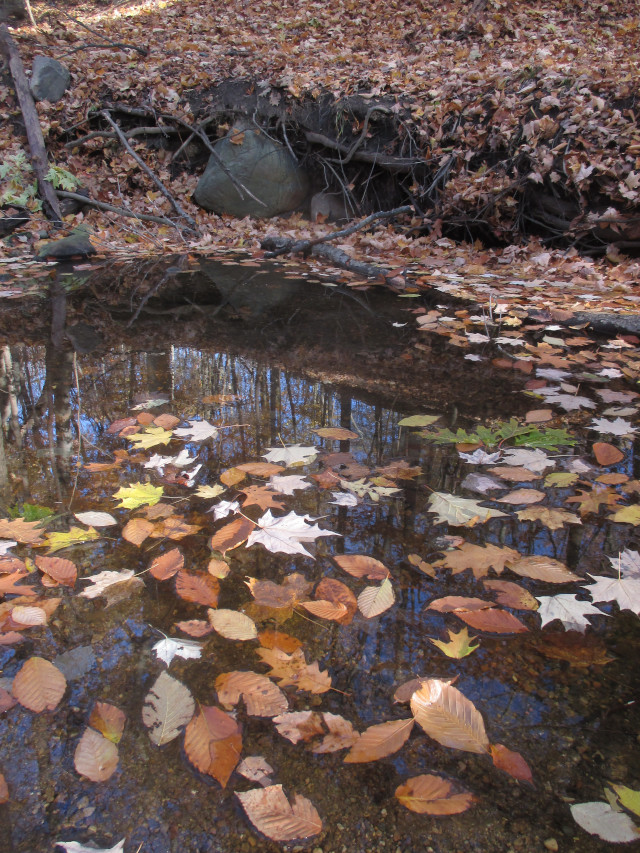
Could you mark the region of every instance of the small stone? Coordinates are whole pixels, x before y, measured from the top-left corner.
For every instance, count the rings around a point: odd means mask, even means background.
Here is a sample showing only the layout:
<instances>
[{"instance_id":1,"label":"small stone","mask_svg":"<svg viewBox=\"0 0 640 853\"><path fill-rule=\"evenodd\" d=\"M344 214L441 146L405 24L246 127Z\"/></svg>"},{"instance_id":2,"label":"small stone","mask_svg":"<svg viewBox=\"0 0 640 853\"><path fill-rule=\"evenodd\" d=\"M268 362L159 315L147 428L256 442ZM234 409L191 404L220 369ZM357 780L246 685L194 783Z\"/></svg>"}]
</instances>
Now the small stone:
<instances>
[{"instance_id":1,"label":"small stone","mask_svg":"<svg viewBox=\"0 0 640 853\"><path fill-rule=\"evenodd\" d=\"M559 846L557 840L554 838L549 838L544 841L544 847L548 850L554 853L559 850Z\"/></svg>"}]
</instances>

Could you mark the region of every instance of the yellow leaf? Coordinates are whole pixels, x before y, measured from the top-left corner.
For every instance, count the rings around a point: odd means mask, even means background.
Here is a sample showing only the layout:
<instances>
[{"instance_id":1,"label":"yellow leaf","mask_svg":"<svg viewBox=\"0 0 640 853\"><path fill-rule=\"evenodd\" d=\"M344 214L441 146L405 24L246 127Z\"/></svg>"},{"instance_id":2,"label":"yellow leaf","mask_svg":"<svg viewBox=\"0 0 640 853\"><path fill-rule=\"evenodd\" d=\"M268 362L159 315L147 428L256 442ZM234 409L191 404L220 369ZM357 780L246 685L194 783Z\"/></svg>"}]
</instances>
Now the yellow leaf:
<instances>
[{"instance_id":1,"label":"yellow leaf","mask_svg":"<svg viewBox=\"0 0 640 853\"><path fill-rule=\"evenodd\" d=\"M466 626L458 633L448 630L449 638L448 642L428 638L435 645L448 657L453 658L460 659L470 654L478 648L478 644L471 645L471 642L476 639L469 636Z\"/></svg>"},{"instance_id":2,"label":"yellow leaf","mask_svg":"<svg viewBox=\"0 0 640 853\"><path fill-rule=\"evenodd\" d=\"M115 493L113 497L122 501L117 506L130 509L134 509L144 505L148 505L153 506L159 502L163 494L163 486L156 487L149 483L145 484L138 482L126 487L122 487Z\"/></svg>"},{"instance_id":3,"label":"yellow leaf","mask_svg":"<svg viewBox=\"0 0 640 853\"><path fill-rule=\"evenodd\" d=\"M158 426L148 426L145 431L136 433L128 436L129 440L135 445L137 449L147 449L159 445L167 445L173 437L173 433Z\"/></svg>"},{"instance_id":4,"label":"yellow leaf","mask_svg":"<svg viewBox=\"0 0 640 853\"><path fill-rule=\"evenodd\" d=\"M48 553L53 553L62 549L68 547L85 542L96 540L100 538L100 534L93 528L86 529L74 526L67 532L52 532L48 534L43 544L49 547Z\"/></svg>"}]
</instances>

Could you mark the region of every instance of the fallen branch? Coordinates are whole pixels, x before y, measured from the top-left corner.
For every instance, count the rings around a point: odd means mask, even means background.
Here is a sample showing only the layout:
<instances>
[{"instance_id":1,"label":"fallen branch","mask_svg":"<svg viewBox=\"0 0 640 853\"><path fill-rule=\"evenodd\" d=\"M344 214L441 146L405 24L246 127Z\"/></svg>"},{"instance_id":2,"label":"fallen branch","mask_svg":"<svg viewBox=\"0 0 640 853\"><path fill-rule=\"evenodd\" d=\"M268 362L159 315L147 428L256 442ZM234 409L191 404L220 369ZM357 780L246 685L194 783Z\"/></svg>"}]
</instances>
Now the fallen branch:
<instances>
[{"instance_id":1,"label":"fallen branch","mask_svg":"<svg viewBox=\"0 0 640 853\"><path fill-rule=\"evenodd\" d=\"M45 213L49 219L61 224L62 217L56 194L52 185L46 178L49 167L42 131L33 98L31 94L18 48L5 24L0 24L0 47L8 62L20 108L24 120L30 152L30 158L37 181L39 195L42 200Z\"/></svg>"},{"instance_id":2,"label":"fallen branch","mask_svg":"<svg viewBox=\"0 0 640 853\"><path fill-rule=\"evenodd\" d=\"M148 50L131 44L114 42L102 33L90 27L83 22L62 9L56 8L56 11L60 12L83 29L107 42L109 44L103 46L109 46L134 50L144 57L148 56ZM101 47L104 45L90 45L97 47Z\"/></svg>"},{"instance_id":3,"label":"fallen branch","mask_svg":"<svg viewBox=\"0 0 640 853\"><path fill-rule=\"evenodd\" d=\"M102 110L100 114L102 115L117 135L122 145L138 164L145 174L149 177L171 204L178 215L188 223L190 231L196 234L199 233L195 220L186 213L172 195L162 182L135 152L129 143L120 127L112 118L108 110Z\"/></svg>"},{"instance_id":4,"label":"fallen branch","mask_svg":"<svg viewBox=\"0 0 640 853\"><path fill-rule=\"evenodd\" d=\"M98 201L77 193L59 190L56 192L58 197L74 200L101 210L112 212L122 216L134 218L143 221L148 221L172 227L180 231L180 226L175 222L169 218L156 216L148 214L137 213L126 208L119 207L105 202Z\"/></svg>"},{"instance_id":5,"label":"fallen branch","mask_svg":"<svg viewBox=\"0 0 640 853\"><path fill-rule=\"evenodd\" d=\"M408 158L382 154L378 152L357 150L352 151L353 146L347 146L317 132L305 131L305 138L310 142L339 152L349 159L357 160L374 164L392 171L409 171L416 166L425 164L425 159L420 157ZM349 162L342 158L339 162Z\"/></svg>"},{"instance_id":6,"label":"fallen branch","mask_svg":"<svg viewBox=\"0 0 640 853\"><path fill-rule=\"evenodd\" d=\"M125 138L130 139L137 136L152 135L165 135L176 134L180 132L177 128L166 127L162 126L150 126L146 127L140 127L134 128L124 133ZM65 144L65 148L72 148L81 145L94 138L111 139L115 140L119 139L118 135L114 132L106 131L93 131L83 136Z\"/></svg>"},{"instance_id":7,"label":"fallen branch","mask_svg":"<svg viewBox=\"0 0 640 853\"><path fill-rule=\"evenodd\" d=\"M266 253L264 258L273 258L283 254L306 253L315 246L348 236L366 227L376 221L387 219L400 215L413 212L413 206L406 205L387 211L379 211L368 216L359 222L345 228L314 239L295 241L291 240L282 242L278 247ZM262 245L264 249L264 240Z\"/></svg>"}]
</instances>

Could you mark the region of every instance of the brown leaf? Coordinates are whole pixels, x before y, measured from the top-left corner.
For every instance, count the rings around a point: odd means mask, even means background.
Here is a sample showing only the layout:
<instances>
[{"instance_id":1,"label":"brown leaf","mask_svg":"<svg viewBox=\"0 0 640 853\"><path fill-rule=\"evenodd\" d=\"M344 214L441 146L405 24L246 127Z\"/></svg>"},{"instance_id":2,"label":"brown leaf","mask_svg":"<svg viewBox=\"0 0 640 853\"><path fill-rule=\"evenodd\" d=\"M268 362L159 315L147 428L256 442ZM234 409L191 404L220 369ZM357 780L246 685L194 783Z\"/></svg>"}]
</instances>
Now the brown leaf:
<instances>
[{"instance_id":1,"label":"brown leaf","mask_svg":"<svg viewBox=\"0 0 640 853\"><path fill-rule=\"evenodd\" d=\"M202 529L201 525L189 524L182 516L176 515L164 519L161 523L156 524L150 534L151 538L168 538L174 541L178 541L189 535L193 535L197 533Z\"/></svg>"},{"instance_id":2,"label":"brown leaf","mask_svg":"<svg viewBox=\"0 0 640 853\"><path fill-rule=\"evenodd\" d=\"M609 654L605 643L602 638L590 633L586 635L576 631L564 631L560 632L546 631L540 635L532 638L531 642L536 651L548 658L564 660L575 666L581 667L600 666L612 662L615 658Z\"/></svg>"},{"instance_id":3,"label":"brown leaf","mask_svg":"<svg viewBox=\"0 0 640 853\"><path fill-rule=\"evenodd\" d=\"M533 784L533 779L531 771L527 763L520 753L511 750L501 744L491 744L490 749L491 756L495 767L502 770L514 778L523 781Z\"/></svg>"},{"instance_id":4,"label":"brown leaf","mask_svg":"<svg viewBox=\"0 0 640 853\"><path fill-rule=\"evenodd\" d=\"M580 578L569 570L564 564L559 561L549 557L535 556L522 557L518 560L508 564L508 568L513 572L521 576L550 583L563 583L580 580Z\"/></svg>"},{"instance_id":5,"label":"brown leaf","mask_svg":"<svg viewBox=\"0 0 640 853\"><path fill-rule=\"evenodd\" d=\"M112 435L120 433L125 427L136 426L138 422L136 418L132 417L124 418L112 422L107 429L107 433Z\"/></svg>"},{"instance_id":6,"label":"brown leaf","mask_svg":"<svg viewBox=\"0 0 640 853\"><path fill-rule=\"evenodd\" d=\"M229 487L236 485L246 479L247 473L238 469L238 468L233 467L222 472L219 478L221 483L226 486Z\"/></svg>"},{"instance_id":7,"label":"brown leaf","mask_svg":"<svg viewBox=\"0 0 640 853\"><path fill-rule=\"evenodd\" d=\"M298 712L289 712L273 718L273 721L279 734L295 744L301 742L307 742L318 736L325 733L321 713L310 711L300 711Z\"/></svg>"},{"instance_id":8,"label":"brown leaf","mask_svg":"<svg viewBox=\"0 0 640 853\"><path fill-rule=\"evenodd\" d=\"M238 470L254 476L267 477L285 472L285 468L279 465L267 462L250 462L235 466Z\"/></svg>"},{"instance_id":9,"label":"brown leaf","mask_svg":"<svg viewBox=\"0 0 640 853\"><path fill-rule=\"evenodd\" d=\"M332 617L340 624L345 625L350 624L357 610L357 602L353 593L346 585L339 581L331 578L324 578L318 585L314 593L314 598L343 605L347 611L340 617Z\"/></svg>"},{"instance_id":10,"label":"brown leaf","mask_svg":"<svg viewBox=\"0 0 640 853\"><path fill-rule=\"evenodd\" d=\"M290 655L278 649L269 649L261 648L256 650L259 657L272 668L269 676L278 679L281 687L286 686L295 686L297 690L310 692L315 694L325 692L331 688L331 678L326 671L321 672L317 662L307 664L303 650L298 649Z\"/></svg>"},{"instance_id":11,"label":"brown leaf","mask_svg":"<svg viewBox=\"0 0 640 853\"><path fill-rule=\"evenodd\" d=\"M119 758L117 746L98 732L91 728L87 728L77 746L74 755L74 767L78 773L95 782L105 781L111 777L116 770Z\"/></svg>"},{"instance_id":12,"label":"brown leaf","mask_svg":"<svg viewBox=\"0 0 640 853\"><path fill-rule=\"evenodd\" d=\"M178 548L175 548L154 559L149 568L150 574L158 580L165 580L171 578L184 567L184 557Z\"/></svg>"},{"instance_id":13,"label":"brown leaf","mask_svg":"<svg viewBox=\"0 0 640 853\"><path fill-rule=\"evenodd\" d=\"M213 632L213 627L208 621L193 619L175 623L175 628L193 637L200 637L205 636Z\"/></svg>"},{"instance_id":14,"label":"brown leaf","mask_svg":"<svg viewBox=\"0 0 640 853\"><path fill-rule=\"evenodd\" d=\"M404 744L410 735L414 722L413 718L394 720L371 726L365 730L354 744L344 759L345 763L361 763L378 760L397 752Z\"/></svg>"},{"instance_id":15,"label":"brown leaf","mask_svg":"<svg viewBox=\"0 0 640 853\"><path fill-rule=\"evenodd\" d=\"M233 708L242 696L246 707L247 714L254 716L274 717L288 710L288 702L286 696L279 687L266 676L250 671L234 671L222 674L216 679L215 686L220 702L223 706Z\"/></svg>"},{"instance_id":16,"label":"brown leaf","mask_svg":"<svg viewBox=\"0 0 640 853\"><path fill-rule=\"evenodd\" d=\"M354 745L360 736L354 729L351 723L342 717L325 711L322 716L328 732L319 745L313 747L312 750L315 754L324 754L338 751L349 748Z\"/></svg>"},{"instance_id":17,"label":"brown leaf","mask_svg":"<svg viewBox=\"0 0 640 853\"><path fill-rule=\"evenodd\" d=\"M33 656L26 661L16 675L12 684L12 692L15 698L25 707L37 713L47 710L53 710L57 707L66 689L66 679L60 670L50 662L38 656Z\"/></svg>"},{"instance_id":18,"label":"brown leaf","mask_svg":"<svg viewBox=\"0 0 640 853\"><path fill-rule=\"evenodd\" d=\"M218 600L220 589L219 581L212 576L188 571L183 569L178 572L176 576L176 593L184 600L210 607L217 607Z\"/></svg>"},{"instance_id":19,"label":"brown leaf","mask_svg":"<svg viewBox=\"0 0 640 853\"><path fill-rule=\"evenodd\" d=\"M236 793L249 819L260 832L274 841L289 841L306 838L318 834L322 828L322 822L315 808L310 801L297 794L291 806L280 784L267 787Z\"/></svg>"},{"instance_id":20,"label":"brown leaf","mask_svg":"<svg viewBox=\"0 0 640 853\"><path fill-rule=\"evenodd\" d=\"M230 567L225 561L212 558L209 562L207 568L208 572L214 577L222 579L228 576L230 572Z\"/></svg>"},{"instance_id":21,"label":"brown leaf","mask_svg":"<svg viewBox=\"0 0 640 853\"><path fill-rule=\"evenodd\" d=\"M28 585L21 583L30 576L22 572L14 572L0 577L0 594L15 594L27 596L34 596L37 594L35 589Z\"/></svg>"},{"instance_id":22,"label":"brown leaf","mask_svg":"<svg viewBox=\"0 0 640 853\"><path fill-rule=\"evenodd\" d=\"M556 530L561 528L566 524L581 524L579 517L565 510L552 507L541 507L536 506L523 510L517 511L517 515L520 521L539 521L551 530Z\"/></svg>"},{"instance_id":23,"label":"brown leaf","mask_svg":"<svg viewBox=\"0 0 640 853\"><path fill-rule=\"evenodd\" d=\"M491 567L499 574L502 572L507 561L517 559L519 552L505 546L496 546L489 543L485 546L480 546L468 542L464 542L456 549L445 553L443 558L434 562L434 566L450 569L453 574L457 574L469 568L473 571L474 576L478 579L487 575Z\"/></svg>"},{"instance_id":24,"label":"brown leaf","mask_svg":"<svg viewBox=\"0 0 640 853\"><path fill-rule=\"evenodd\" d=\"M452 783L443 777L433 774L425 774L410 779L396 789L395 796L405 807L420 814L441 815L457 814L465 811L477 800L472 794L466 791L455 792Z\"/></svg>"},{"instance_id":25,"label":"brown leaf","mask_svg":"<svg viewBox=\"0 0 640 853\"><path fill-rule=\"evenodd\" d=\"M284 510L286 507L285 503L279 499L276 492L266 486L252 485L240 490L246 496L242 503L242 508L253 505L257 505L264 510L271 508Z\"/></svg>"},{"instance_id":26,"label":"brown leaf","mask_svg":"<svg viewBox=\"0 0 640 853\"><path fill-rule=\"evenodd\" d=\"M313 429L312 431L322 438L341 440L358 439L360 435L348 429L340 427L326 428L321 428Z\"/></svg>"},{"instance_id":27,"label":"brown leaf","mask_svg":"<svg viewBox=\"0 0 640 853\"><path fill-rule=\"evenodd\" d=\"M537 409L528 411L525 416L525 421L528 423L543 423L553 419L554 415L553 410L549 409Z\"/></svg>"},{"instance_id":28,"label":"brown leaf","mask_svg":"<svg viewBox=\"0 0 640 853\"><path fill-rule=\"evenodd\" d=\"M490 601L472 597L456 596L447 596L432 601L427 605L427 609L432 609L438 612L476 611L495 607L495 603Z\"/></svg>"},{"instance_id":29,"label":"brown leaf","mask_svg":"<svg viewBox=\"0 0 640 853\"><path fill-rule=\"evenodd\" d=\"M260 645L266 648L277 648L287 653L292 653L297 649L302 647L303 643L297 638L281 632L270 629L266 629L258 634L258 638Z\"/></svg>"},{"instance_id":30,"label":"brown leaf","mask_svg":"<svg viewBox=\"0 0 640 853\"><path fill-rule=\"evenodd\" d=\"M209 543L211 549L225 554L229 550L233 550L247 540L248 536L256 526L254 522L244 517L241 517L224 526L213 535Z\"/></svg>"},{"instance_id":31,"label":"brown leaf","mask_svg":"<svg viewBox=\"0 0 640 853\"><path fill-rule=\"evenodd\" d=\"M166 430L171 430L181 422L180 419L173 415L167 413L163 413L153 419L153 424Z\"/></svg>"},{"instance_id":32,"label":"brown leaf","mask_svg":"<svg viewBox=\"0 0 640 853\"><path fill-rule=\"evenodd\" d=\"M409 702L414 693L419 690L422 685L429 680L428 677L420 677L410 679L399 686L394 693L394 702L399 703L404 703Z\"/></svg>"},{"instance_id":33,"label":"brown leaf","mask_svg":"<svg viewBox=\"0 0 640 853\"><path fill-rule=\"evenodd\" d=\"M505 466L498 466L487 469L492 473L496 474L503 479L514 482L527 482L541 479L542 475L531 471L523 467Z\"/></svg>"},{"instance_id":34,"label":"brown leaf","mask_svg":"<svg viewBox=\"0 0 640 853\"><path fill-rule=\"evenodd\" d=\"M215 706L200 705L199 713L195 715L186 727L184 745L186 754L189 760L200 772L214 777L224 789L239 760L242 747L241 729L235 719Z\"/></svg>"},{"instance_id":35,"label":"brown leaf","mask_svg":"<svg viewBox=\"0 0 640 853\"><path fill-rule=\"evenodd\" d=\"M118 708L110 703L102 702L96 702L92 710L89 720L89 725L98 731L106 738L116 744L120 741L123 733L126 720L126 715Z\"/></svg>"},{"instance_id":36,"label":"brown leaf","mask_svg":"<svg viewBox=\"0 0 640 853\"><path fill-rule=\"evenodd\" d=\"M492 609L472 612L456 611L455 615L469 625L475 629L495 633L523 633L529 630L518 618L506 611L496 608Z\"/></svg>"},{"instance_id":37,"label":"brown leaf","mask_svg":"<svg viewBox=\"0 0 640 853\"><path fill-rule=\"evenodd\" d=\"M354 577L359 578L366 578L372 580L383 580L391 576L389 570L378 560L366 555L334 555L333 559L342 569Z\"/></svg>"},{"instance_id":38,"label":"brown leaf","mask_svg":"<svg viewBox=\"0 0 640 853\"><path fill-rule=\"evenodd\" d=\"M315 601L301 602L300 606L304 608L310 613L320 618L340 623L348 614L346 606L341 603L336 603L325 600L313 600Z\"/></svg>"},{"instance_id":39,"label":"brown leaf","mask_svg":"<svg viewBox=\"0 0 640 853\"><path fill-rule=\"evenodd\" d=\"M27 569L24 561L10 555L6 555L0 558L0 573L20 573L27 574Z\"/></svg>"},{"instance_id":40,"label":"brown leaf","mask_svg":"<svg viewBox=\"0 0 640 853\"><path fill-rule=\"evenodd\" d=\"M35 559L35 564L41 571L55 582L52 586L58 584L73 587L77 578L77 569L75 565L72 561L62 558L55 557L37 556Z\"/></svg>"},{"instance_id":41,"label":"brown leaf","mask_svg":"<svg viewBox=\"0 0 640 853\"><path fill-rule=\"evenodd\" d=\"M444 681L437 679L428 679L411 697L411 710L417 722L431 738L445 746L485 755L489 750L489 744L482 717L473 704L456 688Z\"/></svg>"},{"instance_id":42,"label":"brown leaf","mask_svg":"<svg viewBox=\"0 0 640 853\"><path fill-rule=\"evenodd\" d=\"M624 458L624 454L615 446L604 442L595 442L592 447L592 450L598 464L605 467L616 464Z\"/></svg>"},{"instance_id":43,"label":"brown leaf","mask_svg":"<svg viewBox=\"0 0 640 853\"><path fill-rule=\"evenodd\" d=\"M8 803L9 797L9 792L7 783L3 774L0 772L0 804Z\"/></svg>"},{"instance_id":44,"label":"brown leaf","mask_svg":"<svg viewBox=\"0 0 640 853\"><path fill-rule=\"evenodd\" d=\"M40 526L44 522L40 520L28 522L21 518L14 519L0 519L0 538L12 539L23 544L42 544L44 531Z\"/></svg>"},{"instance_id":45,"label":"brown leaf","mask_svg":"<svg viewBox=\"0 0 640 853\"><path fill-rule=\"evenodd\" d=\"M125 540L138 547L150 536L154 529L154 524L147 520L140 518L132 518L125 526L122 531L122 535Z\"/></svg>"},{"instance_id":46,"label":"brown leaf","mask_svg":"<svg viewBox=\"0 0 640 853\"><path fill-rule=\"evenodd\" d=\"M486 580L482 582L486 588L498 592L496 602L512 609L537 610L539 605L536 599L529 591L517 584L512 582L499 580Z\"/></svg>"},{"instance_id":47,"label":"brown leaf","mask_svg":"<svg viewBox=\"0 0 640 853\"><path fill-rule=\"evenodd\" d=\"M523 505L535 504L545 499L546 493L536 489L528 488L521 488L510 492L508 494L496 499L496 501L516 505Z\"/></svg>"}]
</instances>

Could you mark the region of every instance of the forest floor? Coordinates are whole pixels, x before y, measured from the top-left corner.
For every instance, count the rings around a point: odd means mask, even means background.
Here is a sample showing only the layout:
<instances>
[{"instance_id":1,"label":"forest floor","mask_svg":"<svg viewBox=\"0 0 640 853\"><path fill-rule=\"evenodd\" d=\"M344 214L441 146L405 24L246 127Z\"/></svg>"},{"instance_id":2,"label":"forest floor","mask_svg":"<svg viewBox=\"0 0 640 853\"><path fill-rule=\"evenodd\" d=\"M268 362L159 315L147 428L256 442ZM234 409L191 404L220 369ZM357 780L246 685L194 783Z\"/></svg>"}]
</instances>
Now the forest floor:
<instances>
[{"instance_id":1,"label":"forest floor","mask_svg":"<svg viewBox=\"0 0 640 853\"><path fill-rule=\"evenodd\" d=\"M100 112L106 108L128 137L135 151L197 226L196 234L87 207L65 215L62 232L45 219L33 198L26 202L31 218L0 243L4 269L32 255L47 240L86 225L98 253L124 255L244 250L261 258L261 240L270 235L314 240L336 229L330 222L310 222L308 209L266 220L217 216L198 207L191 199L209 152L187 128L205 128L210 140L225 135L239 116L250 116L263 130L287 143L310 173L313 189L342 193L355 217L409 203L414 212L340 238L334 245L354 258L383 266L392 289L411 293L432 287L489 304L506 300L546 310L637 312L640 249L640 130L636 116L640 18L637 7L620 0L601 5L575 0L552 2L381 2L300 2L275 9L268 0L232 1L222 6L201 0L162 0L158 2L83 2L58 8L46 3L33 3L35 28L27 20L9 27L27 70L36 54L47 54L67 64L72 84L59 103L38 102L37 108L50 162L71 172L92 199L149 216L174 217L171 204L114 136ZM7 65L0 76L0 158L5 164L2 194L29 186L30 176L16 167L15 156L28 145ZM357 286L363 283L357 274L340 271L341 279Z\"/></svg>"}]
</instances>

